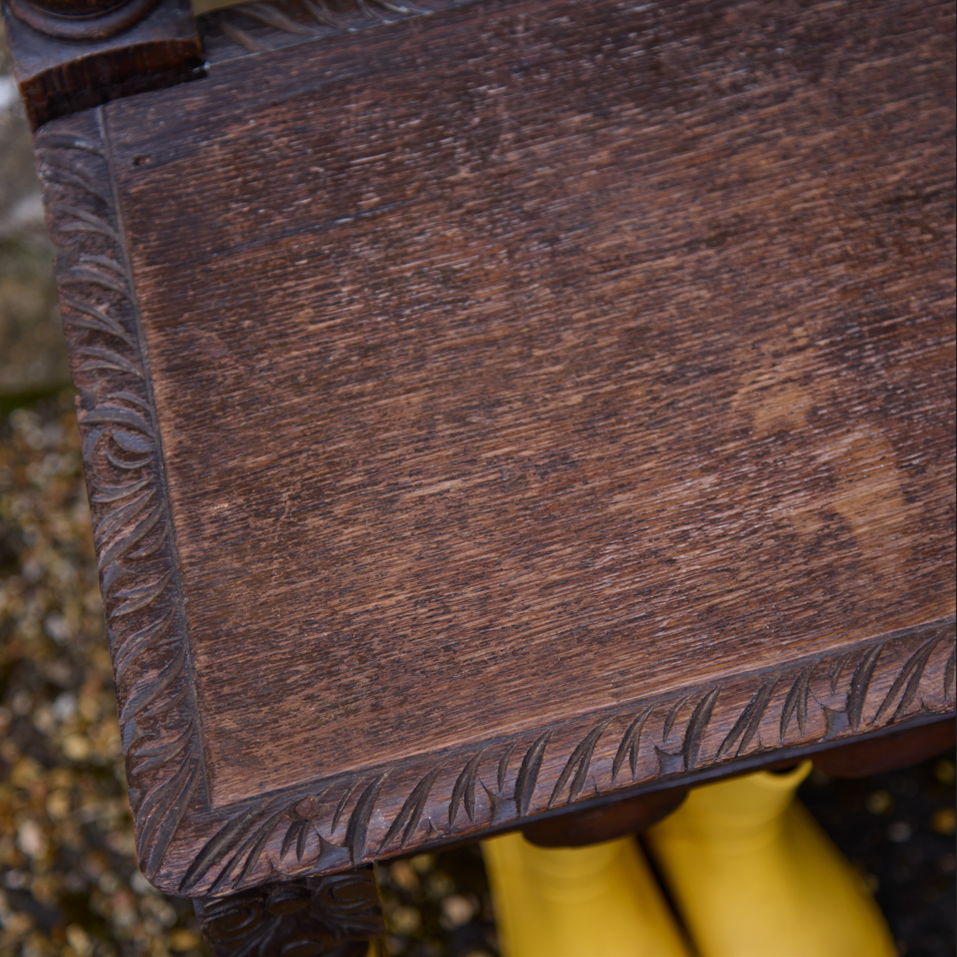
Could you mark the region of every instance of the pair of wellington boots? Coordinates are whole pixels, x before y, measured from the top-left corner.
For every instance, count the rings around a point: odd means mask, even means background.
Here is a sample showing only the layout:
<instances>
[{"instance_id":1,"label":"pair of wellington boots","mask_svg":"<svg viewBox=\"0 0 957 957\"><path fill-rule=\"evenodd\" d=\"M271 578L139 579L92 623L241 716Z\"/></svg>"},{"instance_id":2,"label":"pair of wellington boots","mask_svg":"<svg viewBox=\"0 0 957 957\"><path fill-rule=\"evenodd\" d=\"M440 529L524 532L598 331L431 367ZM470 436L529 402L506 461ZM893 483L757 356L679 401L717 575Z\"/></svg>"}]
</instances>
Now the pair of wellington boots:
<instances>
[{"instance_id":1,"label":"pair of wellington boots","mask_svg":"<svg viewBox=\"0 0 957 957\"><path fill-rule=\"evenodd\" d=\"M634 837L576 849L542 849L529 843L518 833L484 841L483 851L492 888L503 957L841 957L893 957L897 952L882 916L858 876L803 806L794 800L795 790L810 770L810 761L785 774L763 772L693 789L682 806L644 835L679 916L674 915Z\"/></svg>"}]
</instances>

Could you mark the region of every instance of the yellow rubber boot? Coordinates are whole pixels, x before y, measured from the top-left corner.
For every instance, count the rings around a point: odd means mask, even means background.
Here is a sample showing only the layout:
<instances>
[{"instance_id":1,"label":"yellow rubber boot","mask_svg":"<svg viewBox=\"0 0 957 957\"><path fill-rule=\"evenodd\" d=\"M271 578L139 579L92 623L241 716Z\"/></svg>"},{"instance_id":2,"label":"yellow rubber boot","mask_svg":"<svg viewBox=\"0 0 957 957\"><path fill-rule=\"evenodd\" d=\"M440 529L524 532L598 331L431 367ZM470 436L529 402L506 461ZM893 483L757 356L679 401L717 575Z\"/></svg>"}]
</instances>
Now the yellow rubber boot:
<instances>
[{"instance_id":1,"label":"yellow rubber boot","mask_svg":"<svg viewBox=\"0 0 957 957\"><path fill-rule=\"evenodd\" d=\"M802 805L794 800L795 790L812 768L809 760L788 774L760 773L694 789L678 811L651 828L644 836L701 957L895 957L897 951L881 914L845 858Z\"/></svg>"},{"instance_id":2,"label":"yellow rubber boot","mask_svg":"<svg viewBox=\"0 0 957 957\"><path fill-rule=\"evenodd\" d=\"M482 847L495 905L499 938L504 957L687 957L688 953L673 918L634 838L626 838L581 848L565 849L540 848L516 833L484 841Z\"/></svg>"}]
</instances>

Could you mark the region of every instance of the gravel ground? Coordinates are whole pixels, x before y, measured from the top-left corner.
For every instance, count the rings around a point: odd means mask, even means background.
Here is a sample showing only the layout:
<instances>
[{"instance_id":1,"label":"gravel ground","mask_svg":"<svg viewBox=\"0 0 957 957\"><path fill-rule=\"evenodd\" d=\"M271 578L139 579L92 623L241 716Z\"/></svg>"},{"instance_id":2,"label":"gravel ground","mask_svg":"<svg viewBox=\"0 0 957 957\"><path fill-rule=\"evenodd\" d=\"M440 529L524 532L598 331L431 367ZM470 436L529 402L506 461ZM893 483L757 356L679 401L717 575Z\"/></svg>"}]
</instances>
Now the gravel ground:
<instances>
[{"instance_id":1,"label":"gravel ground","mask_svg":"<svg viewBox=\"0 0 957 957\"><path fill-rule=\"evenodd\" d=\"M162 956L203 952L189 902L164 897L150 887L136 867L113 692L65 354L52 279L52 249L44 232L27 131L9 77L10 67L0 36L0 925L0 957ZM862 873L888 918L902 956L953 957L955 936L954 761L947 756L906 771L848 783L814 775L802 788L802 798ZM389 929L386 951L397 957L497 957L494 921L482 860L476 846L437 855L423 854L381 867L378 873Z\"/></svg>"}]
</instances>

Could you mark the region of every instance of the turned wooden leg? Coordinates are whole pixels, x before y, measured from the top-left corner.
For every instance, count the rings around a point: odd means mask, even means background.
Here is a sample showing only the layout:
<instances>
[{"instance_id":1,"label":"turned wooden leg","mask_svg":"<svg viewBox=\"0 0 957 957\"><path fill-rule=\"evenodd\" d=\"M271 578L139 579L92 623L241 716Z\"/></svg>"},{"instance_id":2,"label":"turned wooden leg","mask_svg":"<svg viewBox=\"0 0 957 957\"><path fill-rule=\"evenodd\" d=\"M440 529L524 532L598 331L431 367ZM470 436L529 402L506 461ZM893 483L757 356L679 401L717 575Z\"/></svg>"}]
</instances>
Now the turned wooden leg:
<instances>
[{"instance_id":1,"label":"turned wooden leg","mask_svg":"<svg viewBox=\"0 0 957 957\"><path fill-rule=\"evenodd\" d=\"M336 875L272 883L225 897L195 900L194 907L213 957L348 957L365 957L369 941L384 934L382 911L372 866Z\"/></svg>"}]
</instances>

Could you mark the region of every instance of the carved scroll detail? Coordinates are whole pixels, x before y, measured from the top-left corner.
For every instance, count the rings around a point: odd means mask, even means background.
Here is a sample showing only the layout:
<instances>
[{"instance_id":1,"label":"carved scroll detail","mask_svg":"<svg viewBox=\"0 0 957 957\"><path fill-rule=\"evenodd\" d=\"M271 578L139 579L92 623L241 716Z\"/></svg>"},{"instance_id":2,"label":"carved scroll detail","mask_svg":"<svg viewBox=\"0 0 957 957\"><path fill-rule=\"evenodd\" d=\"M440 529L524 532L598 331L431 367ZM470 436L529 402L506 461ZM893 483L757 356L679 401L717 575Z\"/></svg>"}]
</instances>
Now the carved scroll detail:
<instances>
[{"instance_id":1,"label":"carved scroll detail","mask_svg":"<svg viewBox=\"0 0 957 957\"><path fill-rule=\"evenodd\" d=\"M69 341L86 478L112 657L117 680L121 731L141 864L148 878L156 872L181 821L203 785L203 759L189 664L189 653L163 473L161 443L148 381L147 362L138 327L137 308L110 177L110 162L98 110L62 119L40 131L35 140L49 231L58 249L57 276L64 327Z\"/></svg>"}]
</instances>

